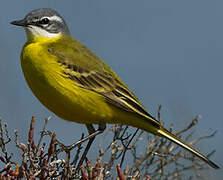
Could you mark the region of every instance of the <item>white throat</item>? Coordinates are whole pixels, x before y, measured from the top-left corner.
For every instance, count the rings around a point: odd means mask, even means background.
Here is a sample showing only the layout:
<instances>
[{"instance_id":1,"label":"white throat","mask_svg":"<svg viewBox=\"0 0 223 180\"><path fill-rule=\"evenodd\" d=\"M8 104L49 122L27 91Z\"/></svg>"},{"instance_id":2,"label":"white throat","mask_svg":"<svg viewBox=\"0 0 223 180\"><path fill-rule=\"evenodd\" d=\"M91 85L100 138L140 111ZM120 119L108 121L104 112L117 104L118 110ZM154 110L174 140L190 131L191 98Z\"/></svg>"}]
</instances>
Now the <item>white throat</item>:
<instances>
[{"instance_id":1,"label":"white throat","mask_svg":"<svg viewBox=\"0 0 223 180\"><path fill-rule=\"evenodd\" d=\"M27 27L25 27L26 32L27 36L28 39L32 39L37 37L42 36L46 38L52 38L56 37L62 33L51 33L45 30L40 27L30 25Z\"/></svg>"}]
</instances>

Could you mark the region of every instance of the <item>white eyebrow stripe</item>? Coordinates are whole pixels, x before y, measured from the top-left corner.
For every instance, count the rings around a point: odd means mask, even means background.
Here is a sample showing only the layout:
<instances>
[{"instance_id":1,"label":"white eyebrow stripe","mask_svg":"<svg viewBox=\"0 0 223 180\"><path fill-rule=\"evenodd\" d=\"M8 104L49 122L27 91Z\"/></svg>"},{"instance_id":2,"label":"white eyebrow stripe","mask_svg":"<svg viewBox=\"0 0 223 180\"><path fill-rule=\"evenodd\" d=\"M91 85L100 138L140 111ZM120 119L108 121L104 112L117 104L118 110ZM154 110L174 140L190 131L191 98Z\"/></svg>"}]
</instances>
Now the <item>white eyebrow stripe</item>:
<instances>
[{"instance_id":1,"label":"white eyebrow stripe","mask_svg":"<svg viewBox=\"0 0 223 180\"><path fill-rule=\"evenodd\" d=\"M50 20L60 22L61 22L62 24L63 20L61 17L57 16L54 15L54 16L49 17L45 16L47 17L43 17L40 19L48 18Z\"/></svg>"}]
</instances>

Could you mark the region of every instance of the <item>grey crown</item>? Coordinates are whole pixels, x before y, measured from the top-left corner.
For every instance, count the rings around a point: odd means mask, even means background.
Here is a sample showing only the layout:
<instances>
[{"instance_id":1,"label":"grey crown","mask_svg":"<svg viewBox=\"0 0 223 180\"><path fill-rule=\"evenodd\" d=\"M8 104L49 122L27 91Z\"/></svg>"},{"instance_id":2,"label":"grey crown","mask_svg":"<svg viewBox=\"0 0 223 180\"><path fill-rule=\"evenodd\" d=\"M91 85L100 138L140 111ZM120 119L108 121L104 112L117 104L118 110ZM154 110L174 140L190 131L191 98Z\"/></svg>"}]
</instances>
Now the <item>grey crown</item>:
<instances>
[{"instance_id":1,"label":"grey crown","mask_svg":"<svg viewBox=\"0 0 223 180\"><path fill-rule=\"evenodd\" d=\"M70 33L65 21L64 20L55 10L48 8L41 8L33 10L31 12L27 14L23 20L24 21L25 21L27 25L32 25L40 27L51 33L55 33L70 34ZM61 18L62 20L63 21L59 21L47 19L49 20L47 24L43 24L43 22L41 22L41 19L44 17L51 17L53 16L57 16Z\"/></svg>"}]
</instances>

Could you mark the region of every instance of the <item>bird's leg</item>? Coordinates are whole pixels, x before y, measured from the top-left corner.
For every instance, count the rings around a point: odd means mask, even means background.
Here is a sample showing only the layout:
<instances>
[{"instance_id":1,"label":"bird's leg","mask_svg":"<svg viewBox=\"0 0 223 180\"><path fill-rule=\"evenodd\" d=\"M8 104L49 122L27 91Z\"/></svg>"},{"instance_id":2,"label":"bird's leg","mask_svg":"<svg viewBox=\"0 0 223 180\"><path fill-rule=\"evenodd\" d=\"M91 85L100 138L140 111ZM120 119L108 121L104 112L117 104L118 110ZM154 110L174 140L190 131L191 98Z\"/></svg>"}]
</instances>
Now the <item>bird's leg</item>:
<instances>
[{"instance_id":1,"label":"bird's leg","mask_svg":"<svg viewBox=\"0 0 223 180\"><path fill-rule=\"evenodd\" d=\"M106 124L99 124L97 132L95 129L92 124L86 124L87 130L88 128L89 136L87 136L89 139L88 143L80 160L76 169L76 173L78 173L79 170L81 165L83 164L83 160L84 161L91 146L95 138L95 136L97 136L99 134L103 133L106 128Z\"/></svg>"}]
</instances>

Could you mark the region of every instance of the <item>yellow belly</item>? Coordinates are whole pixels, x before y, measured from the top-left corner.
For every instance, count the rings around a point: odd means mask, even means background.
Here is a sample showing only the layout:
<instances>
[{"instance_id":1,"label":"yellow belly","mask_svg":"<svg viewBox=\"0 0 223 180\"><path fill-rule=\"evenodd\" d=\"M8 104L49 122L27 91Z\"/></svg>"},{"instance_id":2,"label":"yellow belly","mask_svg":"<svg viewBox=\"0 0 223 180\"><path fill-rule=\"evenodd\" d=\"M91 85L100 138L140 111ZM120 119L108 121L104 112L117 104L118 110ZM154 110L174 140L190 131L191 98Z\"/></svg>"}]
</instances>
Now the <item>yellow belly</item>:
<instances>
[{"instance_id":1,"label":"yellow belly","mask_svg":"<svg viewBox=\"0 0 223 180\"><path fill-rule=\"evenodd\" d=\"M39 43L36 43L25 46L21 55L21 64L24 75L27 82L32 91L42 104L44 105L58 116L66 120L81 123L99 123L106 120L110 122L113 118L113 110L107 105L102 96L92 91L87 90L76 86L72 80L65 78L61 71L61 66L56 62L55 57L49 54Z\"/></svg>"},{"instance_id":2,"label":"yellow belly","mask_svg":"<svg viewBox=\"0 0 223 180\"><path fill-rule=\"evenodd\" d=\"M133 113L124 110L106 102L105 97L99 94L89 90L82 88L78 86L71 80L65 77L64 76L62 66L56 61L56 57L52 55L48 52L46 47L44 47L44 43L32 43L25 45L21 54L21 64L24 75L27 82L32 91L41 103L58 116L63 119L74 122L86 124L91 124L108 123L112 124L117 123L122 124L129 125L140 128L146 130L150 129L150 133L151 132L155 131L151 125L142 118Z\"/></svg>"}]
</instances>

